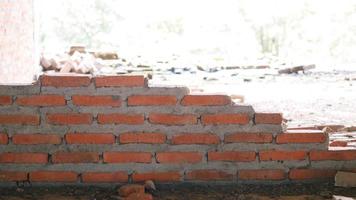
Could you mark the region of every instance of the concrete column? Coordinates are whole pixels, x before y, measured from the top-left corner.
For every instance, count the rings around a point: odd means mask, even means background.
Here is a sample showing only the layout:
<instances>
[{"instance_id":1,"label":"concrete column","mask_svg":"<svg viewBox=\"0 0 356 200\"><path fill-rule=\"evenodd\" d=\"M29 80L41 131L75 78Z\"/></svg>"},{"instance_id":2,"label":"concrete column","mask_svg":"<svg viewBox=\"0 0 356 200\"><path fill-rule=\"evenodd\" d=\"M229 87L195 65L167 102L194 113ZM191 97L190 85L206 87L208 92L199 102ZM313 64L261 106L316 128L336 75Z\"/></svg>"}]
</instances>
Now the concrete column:
<instances>
[{"instance_id":1,"label":"concrete column","mask_svg":"<svg viewBox=\"0 0 356 200\"><path fill-rule=\"evenodd\" d=\"M0 83L27 83L32 82L38 65L35 59L35 48L34 25L34 9L33 0L0 0Z\"/></svg>"}]
</instances>

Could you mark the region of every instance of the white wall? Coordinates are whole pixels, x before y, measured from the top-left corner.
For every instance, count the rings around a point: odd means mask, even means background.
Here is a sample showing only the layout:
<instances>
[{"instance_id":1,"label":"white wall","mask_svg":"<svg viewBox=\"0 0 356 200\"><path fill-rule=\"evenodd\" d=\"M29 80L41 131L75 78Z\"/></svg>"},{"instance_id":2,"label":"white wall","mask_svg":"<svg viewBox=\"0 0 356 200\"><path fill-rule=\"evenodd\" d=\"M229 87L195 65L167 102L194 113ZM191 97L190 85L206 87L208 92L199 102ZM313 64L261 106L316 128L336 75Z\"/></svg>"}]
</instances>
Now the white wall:
<instances>
[{"instance_id":1,"label":"white wall","mask_svg":"<svg viewBox=\"0 0 356 200\"><path fill-rule=\"evenodd\" d=\"M38 65L35 61L35 50L34 27L34 21L33 0L0 0L0 84L9 83L27 83L32 82Z\"/></svg>"}]
</instances>

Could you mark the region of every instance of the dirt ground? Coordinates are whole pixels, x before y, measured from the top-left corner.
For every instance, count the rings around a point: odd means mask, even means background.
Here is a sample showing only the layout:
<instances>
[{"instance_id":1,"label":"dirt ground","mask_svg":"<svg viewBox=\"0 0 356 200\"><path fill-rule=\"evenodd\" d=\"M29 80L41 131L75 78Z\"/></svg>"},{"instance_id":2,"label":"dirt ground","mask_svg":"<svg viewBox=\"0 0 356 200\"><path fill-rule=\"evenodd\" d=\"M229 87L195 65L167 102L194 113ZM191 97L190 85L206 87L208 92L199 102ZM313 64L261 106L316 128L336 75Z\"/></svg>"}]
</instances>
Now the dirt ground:
<instances>
[{"instance_id":1,"label":"dirt ground","mask_svg":"<svg viewBox=\"0 0 356 200\"><path fill-rule=\"evenodd\" d=\"M193 185L163 186L158 186L158 192L154 198L156 200L320 200L332 199L349 200L356 199L356 188L343 188L335 187L330 183L326 184L271 185L214 185L210 186L206 185ZM11 188L0 188L0 200L117 200L121 199L117 194L116 187L82 187L67 186L63 187L53 187L49 188L39 187ZM347 198L340 198L342 197L349 197Z\"/></svg>"},{"instance_id":2,"label":"dirt ground","mask_svg":"<svg viewBox=\"0 0 356 200\"><path fill-rule=\"evenodd\" d=\"M256 111L275 112L282 112L287 120L289 127L294 127L327 124L340 124L348 126L356 125L356 70L350 71L318 71L317 69L297 74L278 74L278 70L272 68L266 69L236 69L230 70L218 68L211 69L204 71L190 69L186 71L178 69L173 72L163 70L154 72L153 78L149 83L160 85L180 85L187 86L195 93L220 93L232 95L241 95L245 97L244 102L253 106Z\"/></svg>"}]
</instances>

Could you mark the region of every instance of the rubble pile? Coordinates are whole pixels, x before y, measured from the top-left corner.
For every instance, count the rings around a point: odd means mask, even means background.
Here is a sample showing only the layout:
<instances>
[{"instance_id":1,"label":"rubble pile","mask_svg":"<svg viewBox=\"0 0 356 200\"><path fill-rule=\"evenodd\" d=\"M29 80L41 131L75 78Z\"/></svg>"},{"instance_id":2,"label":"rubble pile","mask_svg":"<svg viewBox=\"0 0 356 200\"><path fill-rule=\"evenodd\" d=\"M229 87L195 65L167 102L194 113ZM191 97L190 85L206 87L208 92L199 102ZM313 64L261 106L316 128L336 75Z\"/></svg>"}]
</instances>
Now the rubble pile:
<instances>
[{"instance_id":1,"label":"rubble pile","mask_svg":"<svg viewBox=\"0 0 356 200\"><path fill-rule=\"evenodd\" d=\"M77 46L72 46L67 53L52 55L42 54L40 60L40 64L44 72L67 73L91 74L95 75L102 74L146 74L146 75L153 71L150 66L139 64L135 65L131 62L128 62L125 58L120 58L116 52L86 52L85 47Z\"/></svg>"}]
</instances>

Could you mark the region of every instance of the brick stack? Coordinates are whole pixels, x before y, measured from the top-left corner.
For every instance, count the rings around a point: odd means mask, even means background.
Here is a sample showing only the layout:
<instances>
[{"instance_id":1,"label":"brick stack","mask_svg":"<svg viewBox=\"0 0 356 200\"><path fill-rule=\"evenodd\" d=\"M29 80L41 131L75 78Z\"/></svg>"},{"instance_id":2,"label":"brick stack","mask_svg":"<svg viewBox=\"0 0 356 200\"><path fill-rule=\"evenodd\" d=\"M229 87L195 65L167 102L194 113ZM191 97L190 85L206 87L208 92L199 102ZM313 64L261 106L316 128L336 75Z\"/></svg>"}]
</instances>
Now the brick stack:
<instances>
[{"instance_id":1,"label":"brick stack","mask_svg":"<svg viewBox=\"0 0 356 200\"><path fill-rule=\"evenodd\" d=\"M234 182L267 181L278 181L283 182L299 180L312 180L333 178L335 170L356 168L356 151L328 151L328 136L320 130L285 130L280 113L256 113L251 106L234 104L228 95L191 95L186 87L148 87L146 79L142 76L107 76L93 77L82 75L58 75L56 76L42 76L38 82L32 85L21 86L15 85L0 86L0 182L19 182L23 181L84 184L89 183L113 183L140 182L149 179L158 182L183 182L220 181Z\"/></svg>"}]
</instances>

